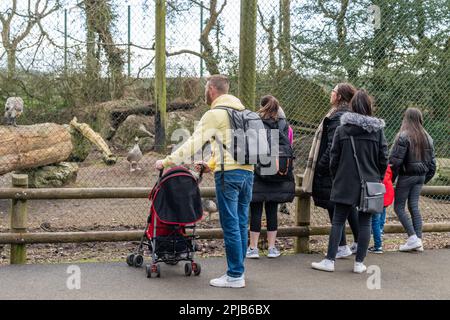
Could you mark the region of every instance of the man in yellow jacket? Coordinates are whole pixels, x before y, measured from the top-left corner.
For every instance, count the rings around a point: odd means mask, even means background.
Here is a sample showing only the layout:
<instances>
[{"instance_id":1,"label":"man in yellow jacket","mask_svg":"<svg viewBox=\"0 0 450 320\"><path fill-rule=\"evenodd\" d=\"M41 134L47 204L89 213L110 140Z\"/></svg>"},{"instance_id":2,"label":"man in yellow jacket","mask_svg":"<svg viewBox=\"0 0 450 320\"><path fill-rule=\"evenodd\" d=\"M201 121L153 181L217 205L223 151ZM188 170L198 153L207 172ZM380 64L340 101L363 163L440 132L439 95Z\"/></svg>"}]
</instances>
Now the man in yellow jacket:
<instances>
[{"instance_id":1,"label":"man in yellow jacket","mask_svg":"<svg viewBox=\"0 0 450 320\"><path fill-rule=\"evenodd\" d=\"M206 103L211 106L211 110L204 114L193 134L185 143L169 156L156 162L156 168L159 170L180 164L191 159L207 142L211 142L212 154L211 160L207 164L203 164L206 168L205 172L215 171L216 197L218 202L220 221L224 234L224 238L228 268L227 273L221 277L210 281L210 285L217 287L240 288L245 287L244 267L248 238L248 211L252 196L253 182L253 165L241 165L236 162L231 154L224 149L223 145L230 147L232 138L231 127L228 112L218 107L232 108L238 110L246 110L238 98L228 94L230 85L227 76L215 75L208 78L205 90Z\"/></svg>"}]
</instances>

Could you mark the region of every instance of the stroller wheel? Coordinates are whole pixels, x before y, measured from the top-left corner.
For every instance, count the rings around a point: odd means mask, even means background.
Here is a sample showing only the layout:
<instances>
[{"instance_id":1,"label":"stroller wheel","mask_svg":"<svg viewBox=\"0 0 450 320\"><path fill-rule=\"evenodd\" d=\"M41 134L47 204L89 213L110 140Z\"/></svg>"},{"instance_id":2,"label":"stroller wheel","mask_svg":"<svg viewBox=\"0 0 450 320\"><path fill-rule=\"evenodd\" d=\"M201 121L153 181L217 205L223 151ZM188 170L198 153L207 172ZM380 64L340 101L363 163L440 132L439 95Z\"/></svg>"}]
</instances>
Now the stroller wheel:
<instances>
[{"instance_id":1,"label":"stroller wheel","mask_svg":"<svg viewBox=\"0 0 450 320\"><path fill-rule=\"evenodd\" d=\"M187 277L191 276L192 272L192 264L190 263L186 263L185 266L185 274Z\"/></svg>"},{"instance_id":2,"label":"stroller wheel","mask_svg":"<svg viewBox=\"0 0 450 320\"><path fill-rule=\"evenodd\" d=\"M192 263L192 269L194 273L195 276L199 276L201 273L201 265L197 263Z\"/></svg>"},{"instance_id":3,"label":"stroller wheel","mask_svg":"<svg viewBox=\"0 0 450 320\"><path fill-rule=\"evenodd\" d=\"M130 267L133 266L133 262L135 257L135 254L129 254L127 257L126 261L129 267L130 265Z\"/></svg>"},{"instance_id":4,"label":"stroller wheel","mask_svg":"<svg viewBox=\"0 0 450 320\"><path fill-rule=\"evenodd\" d=\"M138 268L142 267L144 263L144 259L142 255L136 255L133 259L133 266L137 268Z\"/></svg>"},{"instance_id":5,"label":"stroller wheel","mask_svg":"<svg viewBox=\"0 0 450 320\"><path fill-rule=\"evenodd\" d=\"M146 268L146 275L148 279L149 277L149 280L152 276L152 269L150 265L147 265Z\"/></svg>"}]
</instances>

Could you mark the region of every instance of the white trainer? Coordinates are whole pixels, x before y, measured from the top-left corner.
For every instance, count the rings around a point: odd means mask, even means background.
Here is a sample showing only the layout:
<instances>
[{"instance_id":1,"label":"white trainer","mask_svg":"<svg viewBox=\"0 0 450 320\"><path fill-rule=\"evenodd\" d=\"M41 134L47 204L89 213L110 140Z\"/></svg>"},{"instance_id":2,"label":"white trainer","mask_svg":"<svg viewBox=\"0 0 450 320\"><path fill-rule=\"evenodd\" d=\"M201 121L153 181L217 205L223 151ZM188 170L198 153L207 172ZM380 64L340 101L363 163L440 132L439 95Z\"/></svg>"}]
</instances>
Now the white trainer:
<instances>
[{"instance_id":1,"label":"white trainer","mask_svg":"<svg viewBox=\"0 0 450 320\"><path fill-rule=\"evenodd\" d=\"M367 271L367 268L363 263L355 262L353 272L356 273L361 274Z\"/></svg>"},{"instance_id":2,"label":"white trainer","mask_svg":"<svg viewBox=\"0 0 450 320\"><path fill-rule=\"evenodd\" d=\"M352 254L356 254L357 253L358 243L355 242L355 244L354 242L350 248L350 251L351 249Z\"/></svg>"},{"instance_id":3,"label":"white trainer","mask_svg":"<svg viewBox=\"0 0 450 320\"><path fill-rule=\"evenodd\" d=\"M216 279L212 279L209 284L214 287L223 288L244 288L246 284L245 285L245 280L244 276L237 278L230 277L227 275L225 275L221 277Z\"/></svg>"},{"instance_id":4,"label":"white trainer","mask_svg":"<svg viewBox=\"0 0 450 320\"><path fill-rule=\"evenodd\" d=\"M277 248L273 247L275 248L269 248L267 257L270 258L277 258L281 256L281 253Z\"/></svg>"},{"instance_id":5,"label":"white trainer","mask_svg":"<svg viewBox=\"0 0 450 320\"><path fill-rule=\"evenodd\" d=\"M409 252L420 248L423 247L423 244L421 240L416 235L412 235L407 241L405 245L401 245L399 249L399 251L404 252Z\"/></svg>"},{"instance_id":6,"label":"white trainer","mask_svg":"<svg viewBox=\"0 0 450 320\"><path fill-rule=\"evenodd\" d=\"M335 262L331 260L325 259L318 263L312 263L312 268L317 270L329 272L334 272L335 270Z\"/></svg>"},{"instance_id":7,"label":"white trainer","mask_svg":"<svg viewBox=\"0 0 450 320\"><path fill-rule=\"evenodd\" d=\"M258 259L260 258L259 253L259 252L258 248L252 249L254 248L248 247L246 254L246 258L251 259Z\"/></svg>"},{"instance_id":8,"label":"white trainer","mask_svg":"<svg viewBox=\"0 0 450 320\"><path fill-rule=\"evenodd\" d=\"M338 253L337 251L336 259L341 259L346 258L353 255L351 254L353 254L349 246L345 245L347 246L342 246L338 248Z\"/></svg>"}]
</instances>

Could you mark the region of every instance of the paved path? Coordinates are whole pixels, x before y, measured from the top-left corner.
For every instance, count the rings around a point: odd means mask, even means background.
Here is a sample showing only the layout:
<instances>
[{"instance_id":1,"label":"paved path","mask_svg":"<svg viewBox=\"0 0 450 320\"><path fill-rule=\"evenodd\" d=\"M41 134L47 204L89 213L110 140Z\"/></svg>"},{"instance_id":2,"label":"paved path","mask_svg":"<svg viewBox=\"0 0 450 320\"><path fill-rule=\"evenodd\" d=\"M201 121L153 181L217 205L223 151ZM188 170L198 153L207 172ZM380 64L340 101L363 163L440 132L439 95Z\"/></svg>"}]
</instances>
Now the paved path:
<instances>
[{"instance_id":1,"label":"paved path","mask_svg":"<svg viewBox=\"0 0 450 320\"><path fill-rule=\"evenodd\" d=\"M218 258L201 260L203 272L200 277L186 278L183 274L183 266L162 266L163 277L159 279L146 279L144 270L130 268L124 263L79 264L81 272L81 290L68 290L66 284L68 276L67 271L69 265L42 265L8 266L0 267L0 299L166 299L170 300L191 299L207 300L222 299L281 299L285 300L310 299L450 299L450 250L435 250L419 254L389 253L382 255L369 255L366 264L379 266L381 270L381 290L369 290L366 283L371 274L356 275L351 272L353 260L338 261L336 273L327 273L315 271L310 268L310 262L320 260L322 256L312 255L284 256L276 260L270 260L266 258L247 262L247 287L243 289L220 289L209 287L208 283L211 278L221 274L225 266L225 260Z\"/></svg>"}]
</instances>

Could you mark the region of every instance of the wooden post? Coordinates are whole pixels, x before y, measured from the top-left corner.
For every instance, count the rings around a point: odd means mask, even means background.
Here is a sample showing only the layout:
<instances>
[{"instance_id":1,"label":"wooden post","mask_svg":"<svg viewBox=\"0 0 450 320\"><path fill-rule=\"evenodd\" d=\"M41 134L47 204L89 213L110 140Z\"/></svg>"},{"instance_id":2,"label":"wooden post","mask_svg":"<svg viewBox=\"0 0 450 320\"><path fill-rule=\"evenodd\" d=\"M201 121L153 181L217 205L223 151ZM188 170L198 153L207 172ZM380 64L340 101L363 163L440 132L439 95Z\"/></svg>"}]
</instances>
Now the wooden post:
<instances>
[{"instance_id":1,"label":"wooden post","mask_svg":"<svg viewBox=\"0 0 450 320\"><path fill-rule=\"evenodd\" d=\"M310 229L310 218L311 202L309 194L302 194L296 198L296 206L295 225L305 227L308 229L307 235L301 236L295 238L295 253L309 253L310 251L309 245ZM296 185L302 185L302 176L296 176Z\"/></svg>"},{"instance_id":2,"label":"wooden post","mask_svg":"<svg viewBox=\"0 0 450 320\"><path fill-rule=\"evenodd\" d=\"M166 86L166 24L166 0L156 0L155 3L156 7L155 14L155 88L155 103L156 107L155 126L155 148L158 153L166 153L166 131L167 121L166 104L167 100L166 93L167 93Z\"/></svg>"},{"instance_id":3,"label":"wooden post","mask_svg":"<svg viewBox=\"0 0 450 320\"><path fill-rule=\"evenodd\" d=\"M241 0L241 14L240 37L239 75L239 97L246 108L253 110L255 109L256 93L256 38L257 16L257 0Z\"/></svg>"},{"instance_id":4,"label":"wooden post","mask_svg":"<svg viewBox=\"0 0 450 320\"><path fill-rule=\"evenodd\" d=\"M27 225L27 200L16 200L12 200L11 215L11 233L26 233ZM26 264L26 245L22 244L12 244L11 247L10 260L10 264ZM15 188L28 188L28 175L12 174L12 186Z\"/></svg>"}]
</instances>

